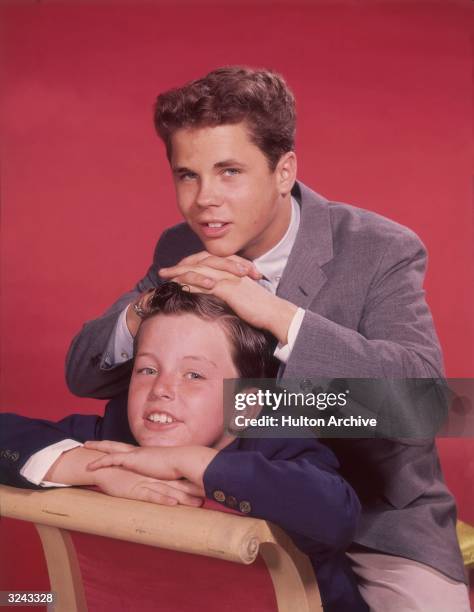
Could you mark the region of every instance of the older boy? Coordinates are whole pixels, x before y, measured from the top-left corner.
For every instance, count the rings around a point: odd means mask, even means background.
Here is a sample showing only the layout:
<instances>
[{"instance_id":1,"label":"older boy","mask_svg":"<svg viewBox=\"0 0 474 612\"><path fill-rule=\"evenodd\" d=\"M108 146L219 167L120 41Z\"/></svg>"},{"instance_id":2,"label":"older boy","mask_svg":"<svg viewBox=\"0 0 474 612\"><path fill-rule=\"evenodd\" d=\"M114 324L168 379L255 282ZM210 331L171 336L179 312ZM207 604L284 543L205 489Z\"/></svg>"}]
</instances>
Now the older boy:
<instances>
[{"instance_id":1,"label":"older boy","mask_svg":"<svg viewBox=\"0 0 474 612\"><path fill-rule=\"evenodd\" d=\"M143 448L109 441L78 447L62 454L45 476L46 484L98 485L104 492L119 496L171 504L177 503L171 489L182 487L195 495L199 493L246 514L270 520L286 529L299 547L310 556L318 579L324 609L333 612L367 612L344 552L354 534L360 506L354 491L337 473L337 460L330 450L316 440L238 439L224 429L222 379L269 377L274 367L266 335L243 322L217 297L185 292L175 283L163 285L153 293L138 338L128 402L128 420L133 437ZM31 420L13 415L1 415L3 447L7 444L20 454L18 468L24 463L23 452L14 446L14 437L21 446L24 431L36 429L37 439L51 438L51 431L82 441L89 439L103 439L111 430L111 422L122 417L110 406L105 418L73 415L56 424ZM0 458L3 483L20 485L21 481ZM172 481L167 496L158 479ZM195 503L195 498L186 497L183 503ZM179 484L182 477L192 484Z\"/></svg>"},{"instance_id":2,"label":"older boy","mask_svg":"<svg viewBox=\"0 0 474 612\"><path fill-rule=\"evenodd\" d=\"M148 272L132 291L120 298L101 318L88 322L72 343L67 362L67 380L72 391L80 395L109 398L128 388L133 339L140 322L140 310L146 300L146 290L166 279L174 279L199 291L210 292L224 300L247 322L271 332L280 341L275 354L281 362L280 375L287 379L299 379L307 391L317 378L436 378L443 375L442 355L422 286L427 262L425 248L413 232L376 214L340 203L330 203L296 180L294 97L284 81L276 72L227 66L158 97L154 123L166 149L176 190L178 206L186 222L165 231L159 240ZM366 594L383 603L384 611L433 609L435 603L444 609L461 609L459 595L462 591L466 610L465 577L455 532L456 511L454 502L444 483L433 439L407 445L391 440L340 440L332 443L344 472L364 503L353 558L364 577ZM394 574L400 578L396 590L390 587Z\"/></svg>"}]
</instances>

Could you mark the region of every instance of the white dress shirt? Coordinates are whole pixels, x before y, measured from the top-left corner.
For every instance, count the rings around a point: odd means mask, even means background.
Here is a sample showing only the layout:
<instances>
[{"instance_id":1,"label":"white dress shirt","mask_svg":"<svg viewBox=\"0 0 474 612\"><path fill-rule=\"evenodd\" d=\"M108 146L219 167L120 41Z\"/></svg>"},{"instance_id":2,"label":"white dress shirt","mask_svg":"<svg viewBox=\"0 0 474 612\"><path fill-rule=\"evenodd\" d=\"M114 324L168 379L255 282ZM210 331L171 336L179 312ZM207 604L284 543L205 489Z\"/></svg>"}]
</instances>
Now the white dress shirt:
<instances>
[{"instance_id":1,"label":"white dress shirt","mask_svg":"<svg viewBox=\"0 0 474 612\"><path fill-rule=\"evenodd\" d=\"M271 249L259 257L253 260L254 265L263 274L264 278L258 282L272 293L276 294L277 289L296 239L300 223L300 207L296 201L292 196L291 201L292 206L290 224L285 234L279 242ZM305 313L304 309L298 308L291 322L288 332L288 343L283 346L280 342L275 349L274 356L284 363L286 363L293 347Z\"/></svg>"}]
</instances>

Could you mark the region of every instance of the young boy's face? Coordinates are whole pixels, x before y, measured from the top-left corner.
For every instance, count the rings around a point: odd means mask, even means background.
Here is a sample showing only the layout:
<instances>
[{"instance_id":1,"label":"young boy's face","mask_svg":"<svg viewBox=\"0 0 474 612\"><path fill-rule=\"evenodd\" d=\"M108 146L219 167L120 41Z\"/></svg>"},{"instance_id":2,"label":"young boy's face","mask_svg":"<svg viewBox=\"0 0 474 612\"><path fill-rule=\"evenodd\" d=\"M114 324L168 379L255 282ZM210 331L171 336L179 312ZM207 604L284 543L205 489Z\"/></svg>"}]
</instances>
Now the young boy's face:
<instances>
[{"instance_id":1,"label":"young boy's face","mask_svg":"<svg viewBox=\"0 0 474 612\"><path fill-rule=\"evenodd\" d=\"M238 372L232 360L230 344L224 331L218 323L206 321L192 314L176 315L158 315L143 322L128 397L128 417L131 430L137 442L143 446L203 445L218 448L226 444L223 432L223 378L238 378Z\"/></svg>"},{"instance_id":2,"label":"young boy's face","mask_svg":"<svg viewBox=\"0 0 474 612\"><path fill-rule=\"evenodd\" d=\"M232 125L220 125L215 127L185 128L178 130L172 137L172 148L171 163L179 208L190 227L199 236L208 252L223 257L239 253L245 257L253 259L268 251L282 238L289 224L291 209L281 192L282 174L278 168L274 171L270 170L267 159L261 150L251 141L248 130L244 123Z\"/></svg>"}]
</instances>

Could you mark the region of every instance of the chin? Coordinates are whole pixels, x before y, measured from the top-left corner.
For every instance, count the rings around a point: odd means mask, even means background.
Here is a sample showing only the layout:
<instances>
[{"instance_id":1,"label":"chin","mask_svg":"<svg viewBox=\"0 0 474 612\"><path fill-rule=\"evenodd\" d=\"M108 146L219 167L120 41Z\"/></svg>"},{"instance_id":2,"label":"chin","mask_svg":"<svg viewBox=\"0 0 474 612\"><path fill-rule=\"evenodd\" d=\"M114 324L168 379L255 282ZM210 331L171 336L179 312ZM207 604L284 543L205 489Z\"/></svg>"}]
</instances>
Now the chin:
<instances>
[{"instance_id":1,"label":"chin","mask_svg":"<svg viewBox=\"0 0 474 612\"><path fill-rule=\"evenodd\" d=\"M242 248L238 245L233 245L222 243L220 244L216 242L203 243L207 252L215 256L224 257L228 257L237 254Z\"/></svg>"},{"instance_id":2,"label":"chin","mask_svg":"<svg viewBox=\"0 0 474 612\"><path fill-rule=\"evenodd\" d=\"M154 438L147 438L140 442L140 446L147 447L167 447L183 445L183 442L174 439L159 437Z\"/></svg>"},{"instance_id":3,"label":"chin","mask_svg":"<svg viewBox=\"0 0 474 612\"><path fill-rule=\"evenodd\" d=\"M177 444L173 440L167 439L162 435L158 435L148 432L144 432L141 434L133 434L139 446L144 447L154 447L175 445Z\"/></svg>"}]
</instances>

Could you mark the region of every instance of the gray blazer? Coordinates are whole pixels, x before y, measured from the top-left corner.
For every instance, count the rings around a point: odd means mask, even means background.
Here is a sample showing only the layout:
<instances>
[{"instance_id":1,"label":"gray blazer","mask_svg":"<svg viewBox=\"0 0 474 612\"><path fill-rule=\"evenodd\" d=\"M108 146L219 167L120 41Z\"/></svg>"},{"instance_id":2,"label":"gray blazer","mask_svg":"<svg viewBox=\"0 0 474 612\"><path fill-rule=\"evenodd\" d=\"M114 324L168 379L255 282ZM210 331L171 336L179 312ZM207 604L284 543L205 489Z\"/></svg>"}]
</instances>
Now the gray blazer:
<instances>
[{"instance_id":1,"label":"gray blazer","mask_svg":"<svg viewBox=\"0 0 474 612\"><path fill-rule=\"evenodd\" d=\"M284 379L304 379L305 386L320 378L435 378L443 376L442 356L430 312L424 297L423 284L427 258L424 246L412 231L374 213L344 204L329 202L298 181L292 193L301 205L301 222L297 238L276 293L307 311L283 375ZM342 474L354 487L362 502L363 512L355 543L378 551L410 558L434 567L454 579L464 581L465 577L455 531L456 512L454 501L444 484L433 440L400 441L379 439L335 439L326 441L340 459ZM72 392L82 396L109 398L128 388L131 362L112 368L107 350L119 313L140 293L160 283L157 270L174 264L185 256L203 249L202 243L186 224L182 223L165 231L156 246L153 262L146 275L131 292L124 295L101 317L87 323L73 341L67 357L67 382Z\"/></svg>"}]
</instances>

